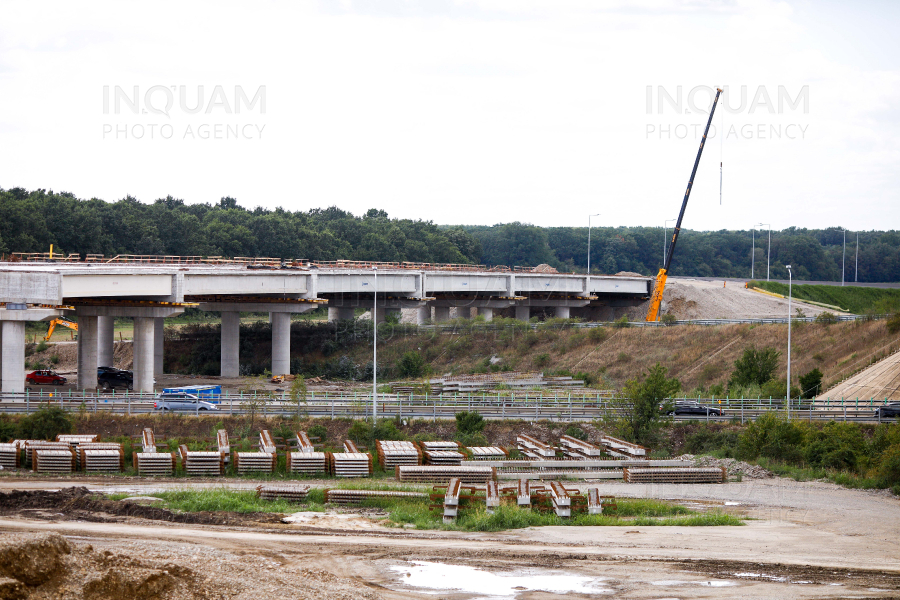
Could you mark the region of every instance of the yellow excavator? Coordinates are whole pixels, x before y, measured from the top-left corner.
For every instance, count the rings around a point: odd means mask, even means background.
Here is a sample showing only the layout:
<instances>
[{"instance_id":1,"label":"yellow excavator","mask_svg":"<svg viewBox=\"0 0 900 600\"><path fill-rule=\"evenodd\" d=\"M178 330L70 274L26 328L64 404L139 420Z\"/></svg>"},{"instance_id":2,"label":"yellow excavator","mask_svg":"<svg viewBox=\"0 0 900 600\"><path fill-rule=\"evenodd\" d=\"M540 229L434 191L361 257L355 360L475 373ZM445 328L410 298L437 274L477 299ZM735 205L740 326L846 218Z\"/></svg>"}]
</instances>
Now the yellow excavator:
<instances>
[{"instance_id":1,"label":"yellow excavator","mask_svg":"<svg viewBox=\"0 0 900 600\"><path fill-rule=\"evenodd\" d=\"M47 333L44 337L44 341L49 341L56 327L61 326L71 329L77 332L78 330L78 324L64 317L59 317L50 321Z\"/></svg>"},{"instance_id":2,"label":"yellow excavator","mask_svg":"<svg viewBox=\"0 0 900 600\"><path fill-rule=\"evenodd\" d=\"M684 197L680 212L669 246L664 266L658 272L655 288L652 295L646 319L647 322L657 321L659 317L659 311L662 300L668 273L688 201L692 188L693 181L697 171L713 117L722 89L718 88L710 113ZM724 131L719 133L724 136Z\"/></svg>"}]
</instances>

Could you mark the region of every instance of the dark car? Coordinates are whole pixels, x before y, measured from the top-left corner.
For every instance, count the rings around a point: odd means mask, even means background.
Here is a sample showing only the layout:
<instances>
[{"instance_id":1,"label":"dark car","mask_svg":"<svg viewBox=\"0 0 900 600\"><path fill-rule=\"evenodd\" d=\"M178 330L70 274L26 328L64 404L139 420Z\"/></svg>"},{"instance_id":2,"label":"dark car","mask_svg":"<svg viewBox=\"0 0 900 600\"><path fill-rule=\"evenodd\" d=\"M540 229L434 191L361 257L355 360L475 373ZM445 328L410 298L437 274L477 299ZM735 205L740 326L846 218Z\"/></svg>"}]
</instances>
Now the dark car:
<instances>
[{"instance_id":1,"label":"dark car","mask_svg":"<svg viewBox=\"0 0 900 600\"><path fill-rule=\"evenodd\" d=\"M695 401L679 401L675 403L674 408L667 412L668 415L691 415L714 416L720 416L723 414L721 409L703 405ZM662 406L659 410L663 410Z\"/></svg>"},{"instance_id":2,"label":"dark car","mask_svg":"<svg viewBox=\"0 0 900 600\"><path fill-rule=\"evenodd\" d=\"M56 372L48 370L37 370L30 373L26 377L26 382L31 385L62 385L68 382L66 378L57 374Z\"/></svg>"},{"instance_id":3,"label":"dark car","mask_svg":"<svg viewBox=\"0 0 900 600\"><path fill-rule=\"evenodd\" d=\"M893 402L883 405L876 409L875 414L876 418L895 418L900 417L900 402Z\"/></svg>"},{"instance_id":4,"label":"dark car","mask_svg":"<svg viewBox=\"0 0 900 600\"><path fill-rule=\"evenodd\" d=\"M104 389L111 389L122 388L130 390L133 388L133 375L132 371L123 370L112 367L98 367L98 386Z\"/></svg>"}]
</instances>

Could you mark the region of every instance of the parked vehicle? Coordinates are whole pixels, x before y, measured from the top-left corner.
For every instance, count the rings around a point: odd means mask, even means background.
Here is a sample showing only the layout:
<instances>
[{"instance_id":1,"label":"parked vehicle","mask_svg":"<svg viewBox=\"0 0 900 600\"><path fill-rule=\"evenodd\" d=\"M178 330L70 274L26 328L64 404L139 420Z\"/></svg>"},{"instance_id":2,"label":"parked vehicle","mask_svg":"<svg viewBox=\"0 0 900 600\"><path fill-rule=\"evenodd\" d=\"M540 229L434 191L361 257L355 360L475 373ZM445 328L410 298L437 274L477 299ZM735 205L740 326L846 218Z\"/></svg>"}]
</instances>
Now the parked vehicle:
<instances>
[{"instance_id":1,"label":"parked vehicle","mask_svg":"<svg viewBox=\"0 0 900 600\"><path fill-rule=\"evenodd\" d=\"M37 370L30 373L26 376L26 383L32 385L62 385L67 382L67 378L59 375L55 372L50 370Z\"/></svg>"},{"instance_id":2,"label":"parked vehicle","mask_svg":"<svg viewBox=\"0 0 900 600\"><path fill-rule=\"evenodd\" d=\"M896 418L900 417L900 402L894 402L883 405L875 410L875 417L883 419L886 418Z\"/></svg>"},{"instance_id":3,"label":"parked vehicle","mask_svg":"<svg viewBox=\"0 0 900 600\"><path fill-rule=\"evenodd\" d=\"M107 390L111 389L122 388L130 390L133 389L133 372L131 371L118 369L113 367L103 366L98 368L98 386Z\"/></svg>"},{"instance_id":4,"label":"parked vehicle","mask_svg":"<svg viewBox=\"0 0 900 600\"><path fill-rule=\"evenodd\" d=\"M220 409L211 403L201 400L195 395L184 393L160 393L155 398L154 409L168 411L217 411Z\"/></svg>"},{"instance_id":5,"label":"parked vehicle","mask_svg":"<svg viewBox=\"0 0 900 600\"><path fill-rule=\"evenodd\" d=\"M723 413L721 409L707 406L695 401L677 401L672 409L667 412L668 415L692 415L715 416L721 416ZM660 407L661 412L665 407Z\"/></svg>"}]
</instances>

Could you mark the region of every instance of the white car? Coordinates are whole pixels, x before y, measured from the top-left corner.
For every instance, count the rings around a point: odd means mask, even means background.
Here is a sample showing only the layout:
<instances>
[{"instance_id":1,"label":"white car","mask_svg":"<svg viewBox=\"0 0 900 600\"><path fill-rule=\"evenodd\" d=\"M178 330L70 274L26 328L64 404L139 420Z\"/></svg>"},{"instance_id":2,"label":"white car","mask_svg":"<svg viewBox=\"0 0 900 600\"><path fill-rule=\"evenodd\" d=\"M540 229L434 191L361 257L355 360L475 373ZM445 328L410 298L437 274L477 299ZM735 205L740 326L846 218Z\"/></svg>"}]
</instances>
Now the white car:
<instances>
[{"instance_id":1,"label":"white car","mask_svg":"<svg viewBox=\"0 0 900 600\"><path fill-rule=\"evenodd\" d=\"M155 396L154 410L197 412L195 411L218 411L219 407L209 402L201 400L196 396L188 393L163 393Z\"/></svg>"}]
</instances>

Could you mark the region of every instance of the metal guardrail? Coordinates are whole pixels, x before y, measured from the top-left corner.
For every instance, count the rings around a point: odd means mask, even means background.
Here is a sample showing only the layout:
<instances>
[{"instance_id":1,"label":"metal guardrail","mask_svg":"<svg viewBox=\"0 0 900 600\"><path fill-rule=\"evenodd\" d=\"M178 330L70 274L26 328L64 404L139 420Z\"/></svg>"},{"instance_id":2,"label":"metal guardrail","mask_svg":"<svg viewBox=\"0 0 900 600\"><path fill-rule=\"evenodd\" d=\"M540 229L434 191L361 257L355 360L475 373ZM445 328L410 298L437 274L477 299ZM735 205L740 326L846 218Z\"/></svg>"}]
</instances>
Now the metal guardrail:
<instances>
[{"instance_id":1,"label":"metal guardrail","mask_svg":"<svg viewBox=\"0 0 900 600\"><path fill-rule=\"evenodd\" d=\"M547 420L565 422L594 420L625 414L629 408L628 401L589 394L559 394L553 395L498 394L432 395L377 394L377 411L379 418L453 419L458 411L476 411L487 419ZM230 416L248 415L293 417L298 414L313 417L362 419L372 415L372 395L339 393L311 394L299 401L285 394L239 394L223 395L216 400L218 410L212 411L198 409L179 414ZM793 419L810 420L879 421L875 409L887 402L874 400L806 401L792 400L789 408L782 399L681 399L694 401L723 410L722 417L708 414L676 416L676 420L732 421L751 421L768 412L780 412ZM49 406L57 406L68 412L99 413L133 415L159 413L154 407L154 395L137 393L117 394L42 391L0 394L0 413L31 413Z\"/></svg>"}]
</instances>

